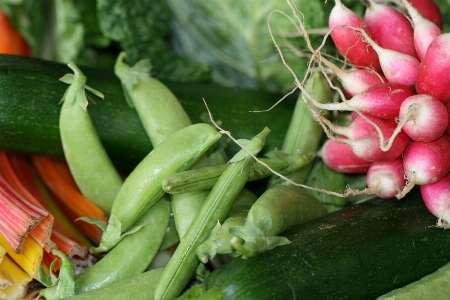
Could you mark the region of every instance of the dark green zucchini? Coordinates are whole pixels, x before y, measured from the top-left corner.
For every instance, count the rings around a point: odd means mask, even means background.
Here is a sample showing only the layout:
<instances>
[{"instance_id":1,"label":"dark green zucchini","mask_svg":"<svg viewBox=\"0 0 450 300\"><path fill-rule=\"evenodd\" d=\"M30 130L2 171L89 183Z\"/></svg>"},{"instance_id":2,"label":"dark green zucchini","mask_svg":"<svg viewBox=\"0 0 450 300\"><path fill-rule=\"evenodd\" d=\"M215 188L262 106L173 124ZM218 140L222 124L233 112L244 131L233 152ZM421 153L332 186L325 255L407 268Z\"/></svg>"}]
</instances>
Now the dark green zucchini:
<instances>
[{"instance_id":1,"label":"dark green zucchini","mask_svg":"<svg viewBox=\"0 0 450 300\"><path fill-rule=\"evenodd\" d=\"M58 120L60 107L59 102L67 86L58 79L71 71L66 65L27 57L0 55L0 149L35 154L63 155L59 134ZM210 84L178 83L164 82L178 98L194 123L208 121L207 111L202 99L205 99L216 121L220 122L221 126L238 138L251 138L266 126L270 128L271 132L266 141L266 149L271 150L281 146L295 103L295 96L284 101L273 110L266 113L252 113L248 111L266 109L272 106L282 96L260 91L222 87ZM97 100L88 107L95 126L102 141L113 162L120 167L134 167L152 148L135 111L127 106L119 80L112 71L80 67L87 78L88 85L104 93L106 100ZM234 154L239 148L231 143L227 150L229 154Z\"/></svg>"},{"instance_id":2,"label":"dark green zucchini","mask_svg":"<svg viewBox=\"0 0 450 300\"><path fill-rule=\"evenodd\" d=\"M278 247L249 259L236 258L211 273L205 280L205 287L215 293L223 291L224 299L242 300L313 299L329 300L348 299L371 299L415 281L435 271L450 261L450 232L435 227L436 218L429 213L423 204L419 192L415 191L402 201L377 199L363 204L351 206L301 225L285 234L293 243Z\"/></svg>"}]
</instances>

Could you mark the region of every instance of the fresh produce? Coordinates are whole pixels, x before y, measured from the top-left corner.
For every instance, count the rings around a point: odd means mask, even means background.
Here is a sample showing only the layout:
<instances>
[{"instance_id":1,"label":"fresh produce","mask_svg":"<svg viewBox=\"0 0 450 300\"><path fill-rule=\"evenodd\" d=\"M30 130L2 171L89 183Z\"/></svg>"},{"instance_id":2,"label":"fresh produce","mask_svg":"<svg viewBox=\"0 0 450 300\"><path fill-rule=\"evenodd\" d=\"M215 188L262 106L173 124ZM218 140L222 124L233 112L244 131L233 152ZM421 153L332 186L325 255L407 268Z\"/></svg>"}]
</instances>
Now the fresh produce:
<instances>
[{"instance_id":1,"label":"fresh produce","mask_svg":"<svg viewBox=\"0 0 450 300\"><path fill-rule=\"evenodd\" d=\"M0 36L2 36L0 43L0 54L7 54L29 56L30 54L30 50L24 39L21 35L11 23L9 19L5 14L5 13L0 10Z\"/></svg>"},{"instance_id":2,"label":"fresh produce","mask_svg":"<svg viewBox=\"0 0 450 300\"><path fill-rule=\"evenodd\" d=\"M323 205L314 197L300 188L282 185L278 185L268 189L264 192L252 206L248 212L246 220L243 225L230 228L229 232L235 236L231 241L232 246L245 257L250 257L278 246L287 244L291 241L278 235L296 226L325 214L327 212Z\"/></svg>"},{"instance_id":3,"label":"fresh produce","mask_svg":"<svg viewBox=\"0 0 450 300\"><path fill-rule=\"evenodd\" d=\"M345 208L310 221L283 234L292 243L276 248L248 259L237 258L214 271L207 277L204 283L207 289L223 294L223 299L259 299L325 299L371 299L415 281L437 270L450 261L450 233L435 227L435 218L428 212L421 199L419 191L414 191L401 201L389 201L379 199Z\"/></svg>"},{"instance_id":4,"label":"fresh produce","mask_svg":"<svg viewBox=\"0 0 450 300\"><path fill-rule=\"evenodd\" d=\"M432 183L426 184L420 186L420 190L425 204L428 209L432 214L438 218L438 225L447 228L449 220L450 220L448 207L449 203L450 195L450 173L440 179Z\"/></svg>"},{"instance_id":5,"label":"fresh produce","mask_svg":"<svg viewBox=\"0 0 450 300\"><path fill-rule=\"evenodd\" d=\"M0 120L0 148L7 150L25 153L54 155L63 156L58 123L60 108L58 103L67 87L57 80L68 71L66 65L37 59L14 56L0 55ZM207 112L202 98L204 98L214 118L221 121L223 126L233 134L242 138L251 138L264 126L271 127L271 133L267 138L265 152L278 147L282 142L295 100L291 96L278 104L276 110L263 113L253 113L249 111L261 110L271 106L282 97L278 94L235 88L230 88L207 84L191 83L187 84L164 82L180 101L193 123L204 122ZM89 106L89 113L100 138L111 159L119 170L130 171L148 154L152 147L135 111L127 106L119 80L112 71L82 67L82 71L88 79L90 85L101 91L105 96L105 101L97 101ZM230 142L226 150L228 154L234 154L239 147ZM234 111L227 110L232 106ZM13 103L10 99L17 99Z\"/></svg>"},{"instance_id":6,"label":"fresh produce","mask_svg":"<svg viewBox=\"0 0 450 300\"><path fill-rule=\"evenodd\" d=\"M196 253L198 246L206 240L217 222L223 222L231 210L234 202L243 189L248 179L250 163L253 161L252 155L257 155L263 147L266 136L270 133L270 129L266 127L257 135L250 140L239 140L244 148L240 151L229 161L229 165L214 185L205 201L197 217L193 222L184 236L165 268L155 288L155 299L173 299L181 294L194 274L197 267L200 263Z\"/></svg>"},{"instance_id":7,"label":"fresh produce","mask_svg":"<svg viewBox=\"0 0 450 300\"><path fill-rule=\"evenodd\" d=\"M86 94L86 90L92 93L98 97L103 98L103 94L96 90L86 84L87 79L80 69L74 63L69 63L68 66L75 74L65 74L60 80L70 85L61 99L62 103L59 119L59 127L64 154L66 160L77 185L83 195L102 209L109 216L114 199L122 185L123 179L112 163L102 144L93 124L88 111L88 100Z\"/></svg>"}]
</instances>

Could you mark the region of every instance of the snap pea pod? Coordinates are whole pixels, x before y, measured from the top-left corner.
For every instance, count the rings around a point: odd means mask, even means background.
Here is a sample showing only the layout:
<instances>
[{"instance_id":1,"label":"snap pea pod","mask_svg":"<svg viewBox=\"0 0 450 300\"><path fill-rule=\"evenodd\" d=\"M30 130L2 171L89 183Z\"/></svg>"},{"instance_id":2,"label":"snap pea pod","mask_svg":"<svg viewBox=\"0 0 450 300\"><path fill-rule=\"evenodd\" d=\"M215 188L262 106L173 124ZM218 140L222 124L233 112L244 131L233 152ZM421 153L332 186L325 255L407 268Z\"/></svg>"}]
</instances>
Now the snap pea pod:
<instances>
[{"instance_id":1,"label":"snap pea pod","mask_svg":"<svg viewBox=\"0 0 450 300\"><path fill-rule=\"evenodd\" d=\"M120 79L124 92L125 98L130 107L135 108L141 122L153 146L156 146L166 139L171 134L183 128L192 124L189 117L176 97L169 88L157 79L152 77L150 74L151 65L149 59L141 60L132 67L124 62L126 56L125 52L121 52L117 58L114 69L116 76Z\"/></svg>"},{"instance_id":2,"label":"snap pea pod","mask_svg":"<svg viewBox=\"0 0 450 300\"><path fill-rule=\"evenodd\" d=\"M130 229L133 225L136 219L164 195L164 191L161 186L162 180L171 174L188 169L193 166L204 153L221 137L221 133L216 130L213 126L205 123L197 123L181 129L165 140L148 154L129 175L125 180L113 204L111 214L104 232L99 246L92 251L101 252L109 250L114 246L123 238L123 233L128 234L139 228Z\"/></svg>"},{"instance_id":3,"label":"snap pea pod","mask_svg":"<svg viewBox=\"0 0 450 300\"><path fill-rule=\"evenodd\" d=\"M154 289L159 278L163 270L163 266L159 268L150 270L137 275L100 288L83 293L64 298L66 300L90 300L94 299L99 300L107 300L140 299L153 300Z\"/></svg>"},{"instance_id":4,"label":"snap pea pod","mask_svg":"<svg viewBox=\"0 0 450 300\"><path fill-rule=\"evenodd\" d=\"M151 64L148 59L141 60L131 67L123 61L126 56L125 52L121 52L118 57L115 64L115 74L120 80L123 87L125 97L130 107L134 107L146 133L154 147L158 145L175 132L192 124L190 119L183 107L177 98L167 86L155 78L150 75ZM172 196L172 211L174 216L176 228L180 238L183 236L191 222L198 212L200 207L206 198L207 193L200 191L196 192L187 193ZM202 157L196 165L207 165L207 161L206 157Z\"/></svg>"},{"instance_id":5,"label":"snap pea pod","mask_svg":"<svg viewBox=\"0 0 450 300\"><path fill-rule=\"evenodd\" d=\"M244 139L239 142L246 147L241 150L231 159L227 168L220 177L212 189L204 203L199 214L181 240L176 250L166 266L155 289L155 299L174 299L181 293L195 273L196 269L200 263L197 257L196 251L199 245L206 240L217 222L223 222L229 213L236 198L244 187L248 179L249 169L249 165L253 159L250 153L255 156L262 149L266 137L270 131L267 127L264 130L249 141Z\"/></svg>"},{"instance_id":6,"label":"snap pea pod","mask_svg":"<svg viewBox=\"0 0 450 300\"><path fill-rule=\"evenodd\" d=\"M232 246L245 257L250 257L264 251L269 250L277 246L289 243L288 239L278 235L287 230L305 222L323 215L327 213L325 207L314 197L303 189L293 186L278 185L265 191L258 199L249 211L244 225L230 228L229 232L235 236L231 242ZM244 241L243 245L241 241Z\"/></svg>"},{"instance_id":7,"label":"snap pea pod","mask_svg":"<svg viewBox=\"0 0 450 300\"><path fill-rule=\"evenodd\" d=\"M258 198L255 194L248 189L244 188L236 199L230 212L226 219L223 223L217 223L207 240L200 245L197 250L197 255L200 261L207 264L209 258L214 258L218 254L227 254L232 256L236 256L232 253L235 251L230 242L233 237L234 236L228 232L230 228L244 225L248 212L253 204L255 203Z\"/></svg>"},{"instance_id":8,"label":"snap pea pod","mask_svg":"<svg viewBox=\"0 0 450 300\"><path fill-rule=\"evenodd\" d=\"M170 202L167 196L164 196L141 216L135 223L136 226L142 226L138 231L126 236L112 249L94 265L75 277L75 293L79 294L115 283L119 281L136 275L145 271L156 255L159 250L165 235L166 230L169 224L170 212Z\"/></svg>"},{"instance_id":9,"label":"snap pea pod","mask_svg":"<svg viewBox=\"0 0 450 300\"><path fill-rule=\"evenodd\" d=\"M163 188L167 193L174 194L184 193L196 190L210 189L228 166L225 164L221 164L219 165L209 166L185 171L173 174L163 180L162 184ZM258 159L263 163L268 165L271 169L284 174L289 174L302 168L314 158L314 154L295 154L291 155L278 150L274 150L266 154L266 156ZM255 162L254 167L250 167L249 181L254 181L266 178L273 174L271 170L259 162Z\"/></svg>"},{"instance_id":10,"label":"snap pea pod","mask_svg":"<svg viewBox=\"0 0 450 300\"><path fill-rule=\"evenodd\" d=\"M306 105L303 98L305 95L301 92L297 99L296 105L284 138L281 150L287 153L316 153L320 146L324 133L323 129L315 119L309 108ZM331 89L327 81L320 71L316 71L308 81L306 87L306 91L317 101L321 103L329 103L332 99ZM294 182L299 183L305 183L312 165L310 164L303 168L289 174L287 177ZM274 176L269 183L269 188L279 184L285 184L289 185L290 183Z\"/></svg>"},{"instance_id":11,"label":"snap pea pod","mask_svg":"<svg viewBox=\"0 0 450 300\"><path fill-rule=\"evenodd\" d=\"M108 215L110 215L112 204L122 184L123 180L115 168L102 144L87 110L88 102L85 92L86 89L99 97L104 98L102 94L86 85L86 77L78 67L73 63L68 63L69 68L73 70L74 74L68 74L62 77L60 80L70 85L66 91L62 99L63 103L60 111L59 120L60 135L65 158L78 187L83 195L97 205Z\"/></svg>"}]
</instances>

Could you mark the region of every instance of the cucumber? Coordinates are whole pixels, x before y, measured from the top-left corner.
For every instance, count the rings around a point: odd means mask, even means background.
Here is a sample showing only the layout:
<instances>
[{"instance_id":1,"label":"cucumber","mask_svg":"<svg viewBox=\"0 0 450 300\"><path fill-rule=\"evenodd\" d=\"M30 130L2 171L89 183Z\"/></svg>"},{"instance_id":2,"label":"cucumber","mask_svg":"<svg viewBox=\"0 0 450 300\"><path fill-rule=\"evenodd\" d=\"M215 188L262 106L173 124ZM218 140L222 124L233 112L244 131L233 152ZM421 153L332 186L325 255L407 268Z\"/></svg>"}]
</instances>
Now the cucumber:
<instances>
[{"instance_id":1,"label":"cucumber","mask_svg":"<svg viewBox=\"0 0 450 300\"><path fill-rule=\"evenodd\" d=\"M59 102L67 86L58 79L69 71L67 65L33 58L0 54L0 149L30 154L63 155L58 124L60 106ZM262 154L281 146L295 103L295 94L283 101L274 109L265 113L253 113L249 111L267 109L283 96L261 91L225 87L204 83L180 83L164 82L178 98L194 124L210 120L203 99L205 99L214 118L222 127L238 138L250 139L266 126L271 129L271 133L267 138ZM123 170L130 170L139 163L153 147L140 123L136 111L127 106L119 79L114 75L114 71L79 66L87 78L87 85L105 94L105 100L97 100L89 105L89 112L104 146L116 166ZM226 150L230 157L240 149L234 143L230 143Z\"/></svg>"},{"instance_id":2,"label":"cucumber","mask_svg":"<svg viewBox=\"0 0 450 300\"><path fill-rule=\"evenodd\" d=\"M248 259L236 258L210 273L204 282L207 290L223 292L223 300L280 299L332 299L373 299L392 290L406 285L436 271L450 261L450 232L435 227L436 218L430 214L424 205L419 193L416 189L401 201L376 199L362 204L351 206L318 218L289 231L285 235L293 243L278 247Z\"/></svg>"}]
</instances>

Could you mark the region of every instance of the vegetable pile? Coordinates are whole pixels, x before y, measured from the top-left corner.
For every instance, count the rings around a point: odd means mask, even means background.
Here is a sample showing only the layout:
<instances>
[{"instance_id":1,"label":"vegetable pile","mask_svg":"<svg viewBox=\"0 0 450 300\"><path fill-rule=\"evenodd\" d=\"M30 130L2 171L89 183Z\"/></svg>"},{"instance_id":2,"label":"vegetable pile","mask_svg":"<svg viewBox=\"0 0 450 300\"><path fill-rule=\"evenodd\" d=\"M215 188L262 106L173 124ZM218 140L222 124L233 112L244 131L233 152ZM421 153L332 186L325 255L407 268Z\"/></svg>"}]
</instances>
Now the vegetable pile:
<instances>
[{"instance_id":1,"label":"vegetable pile","mask_svg":"<svg viewBox=\"0 0 450 300\"><path fill-rule=\"evenodd\" d=\"M449 277L450 251L450 217L450 74L450 34L445 32L441 8L432 0L379 2L367 0L352 5L336 0L332 5L302 0L270 3L257 9L244 2L234 7L220 0L220 10L211 11L214 1L139 1L134 7L125 1L108 0L43 3L24 1L0 3L0 19L14 48L0 44L0 254L0 299L20 299L28 293L46 299L231 299L372 299L376 297L413 297L422 294ZM253 17L234 25L244 41L215 32L246 13ZM51 7L56 27L44 25L36 12ZM204 16L209 10L214 17L209 23L200 18L188 22L194 13ZM55 39L55 44L44 49L45 37ZM249 27L265 38L259 39L247 32ZM21 33L6 22L8 14ZM265 90L248 90L218 85L226 85Z\"/></svg>"}]
</instances>

